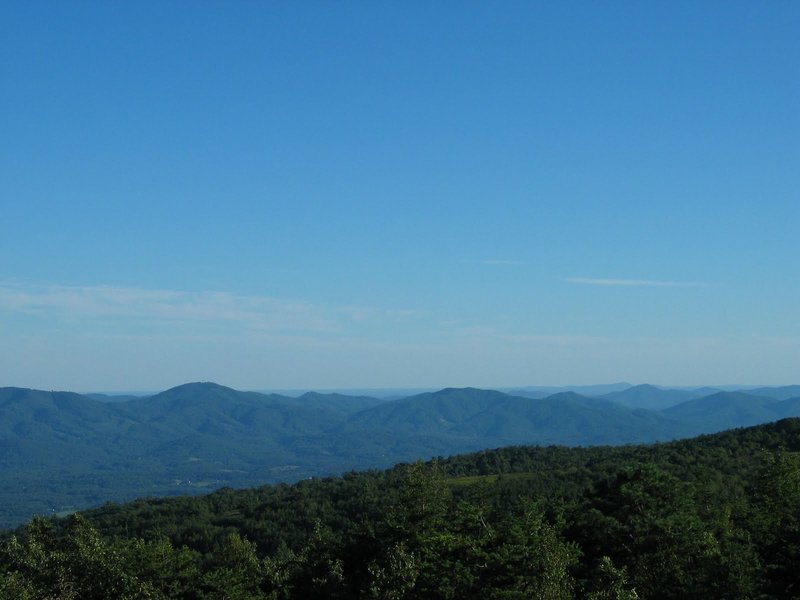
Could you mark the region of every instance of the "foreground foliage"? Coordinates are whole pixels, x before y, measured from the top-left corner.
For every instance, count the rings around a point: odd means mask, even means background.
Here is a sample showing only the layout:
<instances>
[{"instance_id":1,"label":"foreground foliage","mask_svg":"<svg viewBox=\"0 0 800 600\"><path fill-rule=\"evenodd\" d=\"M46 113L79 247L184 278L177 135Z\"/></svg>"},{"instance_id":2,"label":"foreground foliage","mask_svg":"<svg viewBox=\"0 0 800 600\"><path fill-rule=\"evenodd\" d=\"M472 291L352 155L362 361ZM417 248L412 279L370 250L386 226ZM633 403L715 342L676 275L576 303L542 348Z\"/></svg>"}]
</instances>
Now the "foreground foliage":
<instances>
[{"instance_id":1,"label":"foreground foliage","mask_svg":"<svg viewBox=\"0 0 800 600\"><path fill-rule=\"evenodd\" d=\"M613 448L514 447L341 477L245 490L222 490L204 497L144 500L120 506L112 505L61 520L35 519L0 546L0 598L183 598L278 599L301 598L579 598L600 599L667 598L799 598L800 561L800 420L790 419L773 424L667 444Z\"/></svg>"}]
</instances>

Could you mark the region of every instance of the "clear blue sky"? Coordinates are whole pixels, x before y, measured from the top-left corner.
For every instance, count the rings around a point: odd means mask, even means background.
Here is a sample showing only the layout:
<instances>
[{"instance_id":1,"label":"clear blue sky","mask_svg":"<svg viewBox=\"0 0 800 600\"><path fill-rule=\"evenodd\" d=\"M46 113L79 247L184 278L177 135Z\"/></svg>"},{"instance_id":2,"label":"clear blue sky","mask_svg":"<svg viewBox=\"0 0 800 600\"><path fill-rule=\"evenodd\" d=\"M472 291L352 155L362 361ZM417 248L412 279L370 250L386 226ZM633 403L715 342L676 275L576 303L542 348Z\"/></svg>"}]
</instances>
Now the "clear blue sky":
<instances>
[{"instance_id":1,"label":"clear blue sky","mask_svg":"<svg viewBox=\"0 0 800 600\"><path fill-rule=\"evenodd\" d=\"M732 383L782 384L800 381L800 2L22 2L0 6L0 385L79 390L161 389L192 380L211 380L241 389L566 384L627 381L682 385Z\"/></svg>"}]
</instances>

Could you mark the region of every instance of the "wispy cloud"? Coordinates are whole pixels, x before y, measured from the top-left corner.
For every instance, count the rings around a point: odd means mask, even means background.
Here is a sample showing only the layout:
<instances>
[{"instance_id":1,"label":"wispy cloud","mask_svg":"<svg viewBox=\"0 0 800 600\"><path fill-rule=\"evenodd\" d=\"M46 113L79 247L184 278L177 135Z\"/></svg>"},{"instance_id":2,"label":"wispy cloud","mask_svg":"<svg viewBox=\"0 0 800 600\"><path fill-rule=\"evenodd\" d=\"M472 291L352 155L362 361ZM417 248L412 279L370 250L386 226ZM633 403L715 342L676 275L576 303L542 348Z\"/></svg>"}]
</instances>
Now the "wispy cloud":
<instances>
[{"instance_id":1,"label":"wispy cloud","mask_svg":"<svg viewBox=\"0 0 800 600\"><path fill-rule=\"evenodd\" d=\"M575 284L602 286L652 287L706 287L710 284L704 282L677 281L665 280L628 279L602 278L567 277L564 281Z\"/></svg>"},{"instance_id":2,"label":"wispy cloud","mask_svg":"<svg viewBox=\"0 0 800 600\"><path fill-rule=\"evenodd\" d=\"M339 333L353 325L374 320L394 320L408 318L413 312L394 309L383 309L368 307L334 307L318 305L304 300L275 298L267 296L247 295L216 291L186 291L113 286L93 286L33 285L0 283L0 311L53 319L66 319L91 322L112 319L121 322L140 322L200 325L234 325L257 331L275 332Z\"/></svg>"}]
</instances>

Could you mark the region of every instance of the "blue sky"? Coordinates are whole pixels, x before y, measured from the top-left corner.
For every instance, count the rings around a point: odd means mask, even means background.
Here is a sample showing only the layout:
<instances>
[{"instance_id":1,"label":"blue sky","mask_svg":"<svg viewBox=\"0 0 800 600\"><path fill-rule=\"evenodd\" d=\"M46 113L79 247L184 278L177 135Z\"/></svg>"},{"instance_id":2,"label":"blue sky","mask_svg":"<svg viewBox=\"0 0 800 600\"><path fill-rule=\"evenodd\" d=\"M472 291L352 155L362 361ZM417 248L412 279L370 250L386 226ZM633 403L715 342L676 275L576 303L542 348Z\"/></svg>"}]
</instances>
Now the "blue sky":
<instances>
[{"instance_id":1,"label":"blue sky","mask_svg":"<svg viewBox=\"0 0 800 600\"><path fill-rule=\"evenodd\" d=\"M0 9L0 205L0 385L79 390L156 390L193 380L211 380L242 389L554 385L620 381L668 384L796 383L800 356L800 251L800 41L800 4L793 2L433 2L241 2L6 2Z\"/></svg>"}]
</instances>

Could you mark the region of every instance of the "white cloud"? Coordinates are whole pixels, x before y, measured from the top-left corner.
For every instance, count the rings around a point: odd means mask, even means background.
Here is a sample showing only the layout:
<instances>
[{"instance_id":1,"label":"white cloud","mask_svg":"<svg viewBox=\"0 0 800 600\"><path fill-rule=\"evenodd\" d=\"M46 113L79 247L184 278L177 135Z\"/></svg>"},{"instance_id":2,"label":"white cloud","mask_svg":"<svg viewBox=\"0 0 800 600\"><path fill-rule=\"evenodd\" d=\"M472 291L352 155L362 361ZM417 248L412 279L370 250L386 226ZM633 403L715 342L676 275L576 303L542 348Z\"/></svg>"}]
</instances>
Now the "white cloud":
<instances>
[{"instance_id":1,"label":"white cloud","mask_svg":"<svg viewBox=\"0 0 800 600\"><path fill-rule=\"evenodd\" d=\"M252 330L266 332L299 332L325 334L340 333L349 326L371 320L390 320L407 318L412 312L394 309L379 309L368 307L330 307L317 305L304 300L288 299L214 291L185 291L112 286L66 286L60 285L38 286L0 283L0 311L53 319L66 319L89 322L112 319L121 322L143 322L183 324L199 327L203 325L237 325Z\"/></svg>"},{"instance_id":2,"label":"white cloud","mask_svg":"<svg viewBox=\"0 0 800 600\"><path fill-rule=\"evenodd\" d=\"M622 279L605 278L567 277L563 280L570 283L587 285L606 286L650 287L705 287L710 284L703 282L673 281L665 280Z\"/></svg>"}]
</instances>

